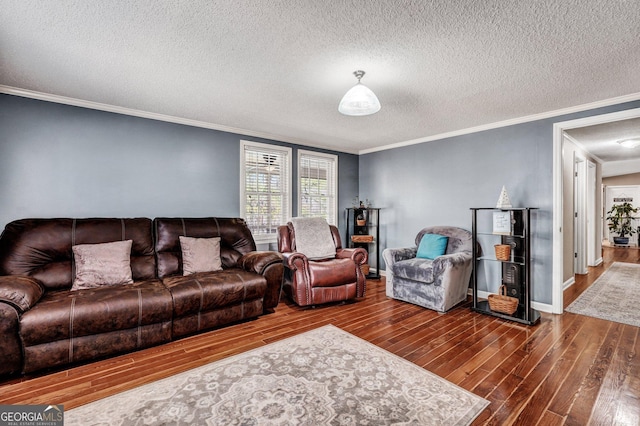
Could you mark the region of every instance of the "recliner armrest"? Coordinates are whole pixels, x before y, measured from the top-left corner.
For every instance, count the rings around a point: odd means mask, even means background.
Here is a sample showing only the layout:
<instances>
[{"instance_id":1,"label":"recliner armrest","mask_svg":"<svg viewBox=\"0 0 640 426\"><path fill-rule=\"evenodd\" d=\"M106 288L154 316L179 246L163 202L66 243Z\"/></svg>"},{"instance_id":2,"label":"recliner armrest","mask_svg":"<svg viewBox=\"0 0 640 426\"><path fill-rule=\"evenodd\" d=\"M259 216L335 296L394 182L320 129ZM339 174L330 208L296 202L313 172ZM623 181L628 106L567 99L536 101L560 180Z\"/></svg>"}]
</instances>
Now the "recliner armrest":
<instances>
[{"instance_id":1,"label":"recliner armrest","mask_svg":"<svg viewBox=\"0 0 640 426\"><path fill-rule=\"evenodd\" d=\"M40 299L44 293L44 287L35 279L30 277L17 275L8 275L6 276L0 276L0 302L4 302L10 304L23 313L32 308Z\"/></svg>"},{"instance_id":2,"label":"recliner armrest","mask_svg":"<svg viewBox=\"0 0 640 426\"><path fill-rule=\"evenodd\" d=\"M336 258L349 258L353 260L358 266L365 264L368 260L368 254L366 250L362 248L348 248L344 249L338 249L336 253Z\"/></svg>"},{"instance_id":3,"label":"recliner armrest","mask_svg":"<svg viewBox=\"0 0 640 426\"><path fill-rule=\"evenodd\" d=\"M284 260L285 265L292 270L296 270L300 269L304 270L308 269L309 264L308 259L304 254L297 252L289 252L287 253L282 253Z\"/></svg>"}]
</instances>

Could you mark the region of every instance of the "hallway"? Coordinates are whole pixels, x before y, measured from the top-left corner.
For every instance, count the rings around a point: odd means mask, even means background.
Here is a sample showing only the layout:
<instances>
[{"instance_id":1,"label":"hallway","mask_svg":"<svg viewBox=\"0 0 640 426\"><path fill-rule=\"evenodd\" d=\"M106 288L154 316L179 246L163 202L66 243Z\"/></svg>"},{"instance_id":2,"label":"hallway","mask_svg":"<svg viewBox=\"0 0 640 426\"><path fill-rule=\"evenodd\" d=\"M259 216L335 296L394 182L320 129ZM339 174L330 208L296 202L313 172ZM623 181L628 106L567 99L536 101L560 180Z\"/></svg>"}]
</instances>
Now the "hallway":
<instances>
[{"instance_id":1,"label":"hallway","mask_svg":"<svg viewBox=\"0 0 640 426\"><path fill-rule=\"evenodd\" d=\"M599 266L593 267L588 267L588 273L583 275L575 275L575 283L564 291L563 296L563 308L565 309L570 304L598 278L603 273L615 262L640 263L640 249L634 248L612 247L603 246L603 251L602 253L603 261Z\"/></svg>"}]
</instances>

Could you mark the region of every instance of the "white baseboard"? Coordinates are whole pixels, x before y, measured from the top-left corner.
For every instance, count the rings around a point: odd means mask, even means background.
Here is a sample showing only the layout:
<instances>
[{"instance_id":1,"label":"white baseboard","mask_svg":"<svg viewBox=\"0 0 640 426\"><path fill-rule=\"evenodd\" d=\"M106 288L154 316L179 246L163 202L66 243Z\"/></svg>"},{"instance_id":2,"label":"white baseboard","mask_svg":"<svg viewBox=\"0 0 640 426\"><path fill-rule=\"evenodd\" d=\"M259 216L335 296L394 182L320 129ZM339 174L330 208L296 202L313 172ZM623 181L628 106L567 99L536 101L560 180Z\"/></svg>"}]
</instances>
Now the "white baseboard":
<instances>
[{"instance_id":1,"label":"white baseboard","mask_svg":"<svg viewBox=\"0 0 640 426\"><path fill-rule=\"evenodd\" d=\"M567 280L563 283L563 291L572 286L575 282L575 276L573 276Z\"/></svg>"}]
</instances>

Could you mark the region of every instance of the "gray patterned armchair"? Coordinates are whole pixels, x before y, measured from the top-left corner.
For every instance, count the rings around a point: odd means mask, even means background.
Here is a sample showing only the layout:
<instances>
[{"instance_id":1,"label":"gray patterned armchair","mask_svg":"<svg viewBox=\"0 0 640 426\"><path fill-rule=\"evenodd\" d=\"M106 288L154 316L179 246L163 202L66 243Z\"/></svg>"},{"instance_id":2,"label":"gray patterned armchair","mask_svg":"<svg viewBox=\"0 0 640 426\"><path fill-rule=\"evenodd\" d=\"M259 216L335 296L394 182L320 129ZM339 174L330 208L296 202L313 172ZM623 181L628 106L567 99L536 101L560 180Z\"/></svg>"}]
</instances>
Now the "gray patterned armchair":
<instances>
[{"instance_id":1,"label":"gray patterned armchair","mask_svg":"<svg viewBox=\"0 0 640 426\"><path fill-rule=\"evenodd\" d=\"M470 232L461 228L446 226L426 227L419 232L415 241L417 246L408 248L388 248L383 251L383 257L386 264L386 296L408 302L441 312L445 312L466 299L472 270L472 236ZM437 234L447 236L448 240L445 254L434 259L425 259L415 257L424 234Z\"/></svg>"}]
</instances>

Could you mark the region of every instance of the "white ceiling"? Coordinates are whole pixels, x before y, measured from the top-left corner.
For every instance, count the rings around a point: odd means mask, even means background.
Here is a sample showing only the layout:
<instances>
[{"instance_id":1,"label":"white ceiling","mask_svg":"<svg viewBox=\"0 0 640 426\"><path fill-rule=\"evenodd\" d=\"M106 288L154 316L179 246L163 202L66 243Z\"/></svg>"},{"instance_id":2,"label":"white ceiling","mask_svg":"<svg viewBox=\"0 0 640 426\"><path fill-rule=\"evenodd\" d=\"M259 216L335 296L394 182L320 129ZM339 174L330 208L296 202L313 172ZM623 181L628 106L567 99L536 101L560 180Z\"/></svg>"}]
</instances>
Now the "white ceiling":
<instances>
[{"instance_id":1,"label":"white ceiling","mask_svg":"<svg viewBox=\"0 0 640 426\"><path fill-rule=\"evenodd\" d=\"M564 131L571 138L603 164L603 176L605 177L640 172L640 147L630 149L621 146L618 141L629 139L640 139L640 118L629 119L579 128Z\"/></svg>"},{"instance_id":2,"label":"white ceiling","mask_svg":"<svg viewBox=\"0 0 640 426\"><path fill-rule=\"evenodd\" d=\"M348 152L366 152L386 146L423 141L475 127L617 98L640 99L640 8L636 0L501 0L431 0L321 1L295 0L221 1L131 0L0 0L0 83L5 94L17 89L177 118L214 128ZM344 93L357 82L351 73L360 68L367 72L362 81L376 93L383 107L379 113L365 117L347 117L338 113L337 106Z\"/></svg>"}]
</instances>

